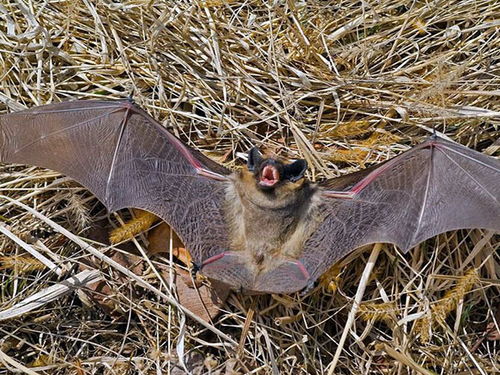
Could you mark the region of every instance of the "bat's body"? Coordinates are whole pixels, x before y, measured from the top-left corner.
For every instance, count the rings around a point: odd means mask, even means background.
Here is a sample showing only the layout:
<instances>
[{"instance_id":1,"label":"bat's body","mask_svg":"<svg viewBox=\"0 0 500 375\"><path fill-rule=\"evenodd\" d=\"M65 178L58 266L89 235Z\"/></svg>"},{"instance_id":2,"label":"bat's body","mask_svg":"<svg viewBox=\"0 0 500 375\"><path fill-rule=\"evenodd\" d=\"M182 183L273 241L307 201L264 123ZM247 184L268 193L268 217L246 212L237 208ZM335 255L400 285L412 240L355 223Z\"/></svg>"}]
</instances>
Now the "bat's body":
<instances>
[{"instance_id":1,"label":"bat's body","mask_svg":"<svg viewBox=\"0 0 500 375\"><path fill-rule=\"evenodd\" d=\"M405 251L426 239L445 231L463 228L480 228L500 230L500 161L455 143L434 137L404 153L375 167L313 185L304 176L307 166L303 159L289 164L273 158L263 158L256 149L250 151L247 166L240 171L231 172L180 142L138 107L129 102L76 101L40 107L0 117L0 161L37 165L61 171L90 189L111 211L128 207L138 208L152 212L170 224L185 244L203 274L226 283L233 288L260 292L289 293L303 289L313 282L337 260L359 247L374 242L394 243Z\"/></svg>"},{"instance_id":2,"label":"bat's body","mask_svg":"<svg viewBox=\"0 0 500 375\"><path fill-rule=\"evenodd\" d=\"M320 223L320 215L319 211L320 201L318 188L303 179L297 182L287 184L270 191L264 191L259 188L255 181L254 175L245 168L240 172L233 173L228 184L225 208L225 219L229 226L231 243L229 247L236 257L245 258L249 273L255 275L257 280L259 275L271 272L282 262L300 258L305 243ZM306 277L308 271L299 269ZM251 286L245 285L247 289Z\"/></svg>"}]
</instances>

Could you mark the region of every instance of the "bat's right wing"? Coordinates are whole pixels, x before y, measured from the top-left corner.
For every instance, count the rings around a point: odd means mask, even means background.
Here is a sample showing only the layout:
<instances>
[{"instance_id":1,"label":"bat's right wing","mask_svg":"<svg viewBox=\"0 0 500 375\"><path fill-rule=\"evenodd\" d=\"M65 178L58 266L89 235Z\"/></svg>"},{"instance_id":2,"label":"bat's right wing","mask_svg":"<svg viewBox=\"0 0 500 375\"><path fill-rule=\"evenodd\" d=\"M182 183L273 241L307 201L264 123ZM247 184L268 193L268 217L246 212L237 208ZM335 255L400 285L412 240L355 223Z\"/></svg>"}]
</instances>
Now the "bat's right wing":
<instances>
[{"instance_id":1,"label":"bat's right wing","mask_svg":"<svg viewBox=\"0 0 500 375\"><path fill-rule=\"evenodd\" d=\"M229 171L178 140L140 108L128 101L85 101L81 100L48 105L6 115L0 117L0 162L6 162L37 165L59 171L73 178L94 193L101 202L111 211L129 207L138 208L152 212L170 224L182 239L196 263L201 264L203 260L226 250L228 234L223 215L226 182Z\"/></svg>"},{"instance_id":2,"label":"bat's right wing","mask_svg":"<svg viewBox=\"0 0 500 375\"><path fill-rule=\"evenodd\" d=\"M500 230L500 161L453 142L433 137L427 141L392 159L369 169L327 181L320 185L324 197L323 212L325 219L307 242L299 260L309 272L311 282L315 280L337 260L357 248L367 244L379 242L392 243L406 251L424 240L444 232L457 229L478 228Z\"/></svg>"}]
</instances>

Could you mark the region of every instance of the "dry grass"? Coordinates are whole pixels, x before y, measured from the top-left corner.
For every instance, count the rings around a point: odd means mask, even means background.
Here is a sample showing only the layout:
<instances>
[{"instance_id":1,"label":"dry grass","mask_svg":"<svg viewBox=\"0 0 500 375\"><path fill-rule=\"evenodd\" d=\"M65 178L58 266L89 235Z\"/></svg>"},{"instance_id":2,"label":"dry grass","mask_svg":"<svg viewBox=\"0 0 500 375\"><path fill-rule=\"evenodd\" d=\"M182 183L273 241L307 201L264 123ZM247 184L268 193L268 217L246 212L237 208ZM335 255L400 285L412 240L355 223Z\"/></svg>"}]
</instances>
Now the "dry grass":
<instances>
[{"instance_id":1,"label":"dry grass","mask_svg":"<svg viewBox=\"0 0 500 375\"><path fill-rule=\"evenodd\" d=\"M0 4L0 101L3 110L17 110L42 103L80 98L123 98L130 94L173 133L229 167L241 164L241 154L255 144L271 148L285 156L307 158L313 180L346 173L389 158L427 137L433 128L464 145L498 156L500 128L500 3L496 1L380 1L376 2L215 0L175 2L84 0L3 0ZM474 230L444 234L403 255L390 245L383 247L371 273L362 274L371 251L359 251L332 271L332 281L308 296L248 296L232 294L219 317L209 324L200 324L166 301L171 290L150 268L144 276L147 286L136 281L116 282L117 268L104 262L101 269L113 292L110 297L123 314L109 314L80 300L77 293L66 294L32 312L0 323L0 375L30 370L38 374L154 374L182 372L177 366L183 361L194 373L226 374L247 373L299 374L332 372L338 374L500 374L500 342L484 340L485 327L500 306L500 239L491 233ZM89 223L105 216L105 211L89 192L56 173L37 168L1 165L0 170L0 193L32 207L40 214L37 218L17 203L1 199L0 218L10 233L57 265L62 277L28 258L24 249L5 235L0 235L0 255L21 264L17 267L0 267L0 311L62 280L90 257L90 247L77 245L72 233L106 254L110 250L87 240ZM366 281L359 314L353 315L353 324L347 336L346 325L362 275ZM460 290L462 278L471 267L477 276ZM447 304L438 320L430 316L442 302ZM53 230L53 221L70 231L63 234ZM140 235L134 245L140 250L145 242ZM112 214L110 226L120 223ZM453 302L442 301L452 294Z\"/></svg>"}]
</instances>

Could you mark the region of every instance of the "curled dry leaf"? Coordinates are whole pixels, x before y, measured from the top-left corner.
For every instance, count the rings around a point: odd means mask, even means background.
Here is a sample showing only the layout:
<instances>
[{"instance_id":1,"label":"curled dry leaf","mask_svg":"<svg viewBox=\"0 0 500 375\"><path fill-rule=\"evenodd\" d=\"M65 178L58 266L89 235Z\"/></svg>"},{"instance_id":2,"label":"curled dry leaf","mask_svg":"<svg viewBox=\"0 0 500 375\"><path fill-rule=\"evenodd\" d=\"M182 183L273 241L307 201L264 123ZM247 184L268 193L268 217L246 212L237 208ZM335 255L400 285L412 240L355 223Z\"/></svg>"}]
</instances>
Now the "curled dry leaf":
<instances>
[{"instance_id":1,"label":"curled dry leaf","mask_svg":"<svg viewBox=\"0 0 500 375\"><path fill-rule=\"evenodd\" d=\"M123 315L125 311L120 306L116 298L117 294L113 288L111 283L106 280L101 280L94 283L88 284L87 288L77 291L78 295L84 304L90 307L98 306L108 314L114 317L119 317ZM115 251L116 252L107 254L116 262L128 268L137 275L141 275L145 269L142 258L131 254ZM90 239L103 244L109 244L109 229L107 220L101 220L93 223L89 231L88 236ZM91 269L100 269L104 268L98 259L92 257L85 262L79 265L79 271ZM114 274L113 282L122 285L126 284L128 281L127 277L118 272ZM132 250L131 244L121 244L120 249L128 252Z\"/></svg>"},{"instance_id":2,"label":"curled dry leaf","mask_svg":"<svg viewBox=\"0 0 500 375\"><path fill-rule=\"evenodd\" d=\"M496 324L493 322L489 322L486 329L487 333L487 339L492 341L496 340L500 340L500 331L498 328L498 323Z\"/></svg>"},{"instance_id":3,"label":"curled dry leaf","mask_svg":"<svg viewBox=\"0 0 500 375\"><path fill-rule=\"evenodd\" d=\"M185 357L185 362L186 368L184 369L179 363L171 369L170 374L173 375L185 375L187 370L189 374L198 375L204 374L205 372L204 360L204 356L198 352L188 352Z\"/></svg>"},{"instance_id":4,"label":"curled dry leaf","mask_svg":"<svg viewBox=\"0 0 500 375\"><path fill-rule=\"evenodd\" d=\"M215 280L211 280L209 285L206 283L191 282L189 271L184 270L179 267L175 267L174 272L174 282L179 302L185 307L206 321L209 321L217 316L221 311L220 309L229 295L230 289L224 284ZM170 267L166 266L159 266L162 275L167 281L170 276Z\"/></svg>"},{"instance_id":5,"label":"curled dry leaf","mask_svg":"<svg viewBox=\"0 0 500 375\"><path fill-rule=\"evenodd\" d=\"M186 265L190 267L191 259L189 252L185 249L184 245L176 233L172 230L168 224L163 222L150 232L148 237L149 245L147 250L150 255L161 253L168 253L170 248L170 240L172 236L172 244L173 256Z\"/></svg>"},{"instance_id":6,"label":"curled dry leaf","mask_svg":"<svg viewBox=\"0 0 500 375\"><path fill-rule=\"evenodd\" d=\"M79 298L88 306L98 306L111 316L118 317L122 315L126 312L121 306L119 302L116 298L118 292L105 280L101 280L91 284L88 284L86 289L79 291ZM135 274L140 275L144 272L145 267L145 263L143 259L137 256L116 251L111 257L115 261L121 265L128 268ZM88 265L80 264L80 270L101 268L101 264L97 259L93 258ZM113 281L113 284L125 285L129 281L125 275L117 272ZM132 287L132 292L136 292Z\"/></svg>"},{"instance_id":7,"label":"curled dry leaf","mask_svg":"<svg viewBox=\"0 0 500 375\"><path fill-rule=\"evenodd\" d=\"M492 321L487 324L485 330L480 337L472 347L471 350L472 353L476 351L481 345L485 339L492 341L500 340L500 329L499 331L500 323L500 304L497 304L495 308L495 314Z\"/></svg>"}]
</instances>

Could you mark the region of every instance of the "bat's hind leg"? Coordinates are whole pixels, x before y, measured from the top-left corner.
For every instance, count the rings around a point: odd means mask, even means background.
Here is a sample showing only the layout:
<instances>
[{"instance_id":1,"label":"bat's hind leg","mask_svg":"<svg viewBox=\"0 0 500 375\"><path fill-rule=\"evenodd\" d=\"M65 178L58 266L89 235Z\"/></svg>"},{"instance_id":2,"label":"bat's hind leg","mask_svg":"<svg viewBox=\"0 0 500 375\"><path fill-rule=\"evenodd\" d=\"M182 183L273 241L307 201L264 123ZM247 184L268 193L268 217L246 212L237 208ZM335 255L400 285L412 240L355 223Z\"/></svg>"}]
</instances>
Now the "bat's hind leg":
<instances>
[{"instance_id":1,"label":"bat's hind leg","mask_svg":"<svg viewBox=\"0 0 500 375\"><path fill-rule=\"evenodd\" d=\"M276 259L269 267L259 272L258 266L253 259L249 259L245 254L241 254L237 252L223 252L204 261L201 268L201 272L207 277L221 280L227 284L233 289L253 292L276 293L290 293L308 288L312 282L308 271L301 262L293 259Z\"/></svg>"},{"instance_id":2,"label":"bat's hind leg","mask_svg":"<svg viewBox=\"0 0 500 375\"><path fill-rule=\"evenodd\" d=\"M267 271L258 275L255 281L254 289L256 290L271 293L291 293L302 290L307 289L312 282L308 271L300 261L289 259L291 260L283 260L275 265Z\"/></svg>"},{"instance_id":3,"label":"bat's hind leg","mask_svg":"<svg viewBox=\"0 0 500 375\"><path fill-rule=\"evenodd\" d=\"M254 271L247 265L249 264L247 258L235 252L223 252L203 261L200 270L202 274L210 278L220 280L229 285L232 289L239 290L252 290L254 275Z\"/></svg>"}]
</instances>

